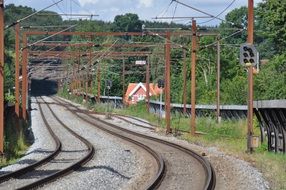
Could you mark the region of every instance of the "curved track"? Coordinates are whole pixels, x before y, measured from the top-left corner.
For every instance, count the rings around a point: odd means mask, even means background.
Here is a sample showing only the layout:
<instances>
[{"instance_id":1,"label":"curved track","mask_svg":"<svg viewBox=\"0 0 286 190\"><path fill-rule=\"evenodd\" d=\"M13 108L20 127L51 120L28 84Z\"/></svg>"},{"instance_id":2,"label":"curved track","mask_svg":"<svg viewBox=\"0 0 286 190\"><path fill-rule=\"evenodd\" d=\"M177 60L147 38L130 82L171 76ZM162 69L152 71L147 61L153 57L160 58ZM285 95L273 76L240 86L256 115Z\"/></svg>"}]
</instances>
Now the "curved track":
<instances>
[{"instance_id":1,"label":"curved track","mask_svg":"<svg viewBox=\"0 0 286 190\"><path fill-rule=\"evenodd\" d=\"M42 117L44 123L46 127L56 146L55 150L50 154L42 159L39 160L34 163L27 166L6 174L0 176L0 183L6 181L11 178L16 178L27 173L27 172L31 171L40 166L48 162L53 159L56 155L58 155L62 148L62 144L58 137L56 136L44 115L41 107L39 107L40 113Z\"/></svg>"},{"instance_id":2,"label":"curved track","mask_svg":"<svg viewBox=\"0 0 286 190\"><path fill-rule=\"evenodd\" d=\"M110 123L104 120L98 118L89 111L86 111L78 108L71 104L64 103L58 99L53 98L58 104L65 107L65 108L84 121L106 132L114 135L118 135L125 136L125 138L131 138L146 145L150 147L157 152L160 153L165 161L167 170L164 176L163 182L160 180L159 185L160 186L156 185L157 188L162 189L191 189L206 189L210 190L215 188L216 180L215 173L210 163L204 158L191 150L176 144L166 141L159 139L134 132ZM155 177L153 181L156 181L156 177Z\"/></svg>"},{"instance_id":3,"label":"curved track","mask_svg":"<svg viewBox=\"0 0 286 190\"><path fill-rule=\"evenodd\" d=\"M59 147L58 153L53 153L53 157L49 157L39 161L32 165L25 168L20 169L10 173L2 177L2 180L8 180L4 181L0 184L0 189L29 189L41 186L47 183L57 179L73 171L78 169L92 158L94 154L94 148L91 143L70 129L50 110L51 113L58 123L62 126L64 130L69 132L71 136L75 137L75 140L80 141L82 145L84 144L85 148L82 148L81 151L87 153L83 155L81 154L77 155L76 151L71 154L76 156L72 160L69 155L62 150L63 144L63 137L60 138L53 133L51 127L50 122L52 121L47 122L48 119L46 118L47 112L45 115L42 107L39 103L39 107L41 115L45 124L51 133L57 143L57 147ZM61 169L49 170L51 168L55 168L55 166L60 166ZM67 161L64 165L62 161Z\"/></svg>"}]
</instances>

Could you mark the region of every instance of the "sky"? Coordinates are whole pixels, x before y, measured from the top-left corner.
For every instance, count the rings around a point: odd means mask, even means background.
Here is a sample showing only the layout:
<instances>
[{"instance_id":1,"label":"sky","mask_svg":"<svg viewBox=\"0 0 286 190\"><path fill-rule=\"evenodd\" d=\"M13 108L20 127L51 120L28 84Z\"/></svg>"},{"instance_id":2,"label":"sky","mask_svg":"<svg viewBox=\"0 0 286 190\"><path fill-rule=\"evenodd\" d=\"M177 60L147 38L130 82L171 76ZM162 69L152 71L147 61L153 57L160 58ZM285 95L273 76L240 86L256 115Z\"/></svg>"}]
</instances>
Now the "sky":
<instances>
[{"instance_id":1,"label":"sky","mask_svg":"<svg viewBox=\"0 0 286 190\"><path fill-rule=\"evenodd\" d=\"M155 17L184 17L207 16L170 0L64 0L48 9L49 10L64 14L77 13L99 15L98 17L94 17L94 19L108 21L113 21L115 16L127 13L135 13L139 16L140 20L154 20ZM247 0L177 0L183 3L190 5L212 15L217 15L232 3L233 3L224 13L219 16L223 19L225 15L232 10L241 6L247 6ZM16 5L28 6L38 10L46 7L60 0L4 0L5 4L10 4L12 3ZM172 20L155 20L158 21L172 21L178 23L188 24L191 19L174 19ZM222 22L216 19L215 20L208 22L207 25L216 25ZM210 19L205 18L203 19L198 19L197 22L199 24ZM255 5L263 0L254 0ZM67 19L76 18L74 17L68 17Z\"/></svg>"}]
</instances>

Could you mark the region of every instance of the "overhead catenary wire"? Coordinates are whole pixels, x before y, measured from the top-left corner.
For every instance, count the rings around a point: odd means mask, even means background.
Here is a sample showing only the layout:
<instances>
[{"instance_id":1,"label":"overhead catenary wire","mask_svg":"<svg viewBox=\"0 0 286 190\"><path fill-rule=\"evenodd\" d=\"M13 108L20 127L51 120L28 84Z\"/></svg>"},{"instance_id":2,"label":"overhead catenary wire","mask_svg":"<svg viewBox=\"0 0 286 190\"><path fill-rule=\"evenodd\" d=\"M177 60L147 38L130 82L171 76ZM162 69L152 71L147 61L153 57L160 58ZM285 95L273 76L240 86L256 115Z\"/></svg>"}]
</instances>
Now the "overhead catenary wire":
<instances>
[{"instance_id":1,"label":"overhead catenary wire","mask_svg":"<svg viewBox=\"0 0 286 190\"><path fill-rule=\"evenodd\" d=\"M176 3L173 14L171 22L172 22L175 16L178 4L179 3Z\"/></svg>"},{"instance_id":2,"label":"overhead catenary wire","mask_svg":"<svg viewBox=\"0 0 286 190\"><path fill-rule=\"evenodd\" d=\"M11 24L6 26L5 29L7 29L16 25L16 24L21 22L39 13L40 12L45 10L63 1L64 0L60 0L42 9L31 14L26 16L26 17L19 19Z\"/></svg>"},{"instance_id":3,"label":"overhead catenary wire","mask_svg":"<svg viewBox=\"0 0 286 190\"><path fill-rule=\"evenodd\" d=\"M161 16L164 16L169 9L173 2L173 0L171 0L166 9L161 12ZM159 15L160 15L160 14L159 13ZM158 15L157 14L157 16L158 16Z\"/></svg>"},{"instance_id":4,"label":"overhead catenary wire","mask_svg":"<svg viewBox=\"0 0 286 190\"><path fill-rule=\"evenodd\" d=\"M196 11L209 16L213 18L221 21L230 23L230 24L234 25L234 23L232 22L226 21L225 19L221 19L220 17L214 15L199 9L187 4L177 0L172 0L184 6Z\"/></svg>"},{"instance_id":5,"label":"overhead catenary wire","mask_svg":"<svg viewBox=\"0 0 286 190\"><path fill-rule=\"evenodd\" d=\"M21 48L22 51L24 49L30 47L38 43L45 41L45 40L57 35L70 29L75 27L76 25L77 24L73 25L67 28L53 34L39 40L33 43L28 45L25 47Z\"/></svg>"},{"instance_id":6,"label":"overhead catenary wire","mask_svg":"<svg viewBox=\"0 0 286 190\"><path fill-rule=\"evenodd\" d=\"M225 37L221 38L220 39L215 41L215 42L202 46L200 49L204 49L214 45L219 41L222 41L231 37L244 31L246 29L241 29Z\"/></svg>"},{"instance_id":7,"label":"overhead catenary wire","mask_svg":"<svg viewBox=\"0 0 286 190\"><path fill-rule=\"evenodd\" d=\"M218 17L221 15L228 9L233 5L236 0L232 0L232 2L224 9L217 15L215 16ZM204 24L214 20L216 18L212 18L208 20L203 22L197 23L200 24Z\"/></svg>"}]
</instances>

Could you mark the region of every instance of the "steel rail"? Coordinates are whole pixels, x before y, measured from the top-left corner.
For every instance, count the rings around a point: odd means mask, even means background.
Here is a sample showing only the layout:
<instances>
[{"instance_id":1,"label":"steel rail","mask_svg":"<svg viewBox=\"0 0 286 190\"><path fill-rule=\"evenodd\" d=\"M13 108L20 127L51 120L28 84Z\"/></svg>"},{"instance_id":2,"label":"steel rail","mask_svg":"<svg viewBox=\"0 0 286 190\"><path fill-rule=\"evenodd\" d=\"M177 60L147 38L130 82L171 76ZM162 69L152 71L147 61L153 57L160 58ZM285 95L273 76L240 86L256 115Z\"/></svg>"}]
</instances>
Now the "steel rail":
<instances>
[{"instance_id":1,"label":"steel rail","mask_svg":"<svg viewBox=\"0 0 286 190\"><path fill-rule=\"evenodd\" d=\"M6 181L11 178L15 178L25 174L46 163L53 159L54 157L58 155L62 148L62 144L58 137L55 134L51 128L47 120L44 116L44 114L41 107L39 105L40 114L46 127L47 128L49 133L54 141L56 145L56 147L54 151L44 158L36 162L25 167L14 171L10 173L5 174L0 176L0 183Z\"/></svg>"},{"instance_id":2,"label":"steel rail","mask_svg":"<svg viewBox=\"0 0 286 190\"><path fill-rule=\"evenodd\" d=\"M216 185L216 177L215 172L212 166L209 161L204 158L194 151L174 143L169 142L161 139L159 139L142 134L134 132L118 126L105 121L101 119L97 118L90 113L90 111L81 110L81 113L85 113L89 117L104 124L116 129L118 129L126 133L130 134L157 142L172 147L190 155L194 158L201 163L204 168L206 175L205 187L203 188L206 190L214 190ZM81 119L90 124L95 125L95 124L79 115L76 111L72 110L65 105L62 104L65 108ZM61 104L59 100L52 97L52 99ZM102 129L106 130L108 129L104 128ZM73 105L71 104L69 103L69 105ZM79 110L78 107L77 110Z\"/></svg>"},{"instance_id":3,"label":"steel rail","mask_svg":"<svg viewBox=\"0 0 286 190\"><path fill-rule=\"evenodd\" d=\"M64 107L72 113L78 117L82 120L99 129L108 133L112 135L120 138L137 145L138 146L142 148L148 152L153 156L156 161L158 165L158 170L155 176L150 181L146 187L146 189L150 190L157 189L161 183L165 175L166 171L165 161L163 159L160 154L159 154L152 149L145 145L137 141L120 134L116 133L90 121L85 119L79 115L74 111L69 108L60 101L59 100L52 97L50 97L60 105ZM72 106L74 106L73 105L67 102L65 102ZM77 107L74 108L78 109Z\"/></svg>"},{"instance_id":4,"label":"steel rail","mask_svg":"<svg viewBox=\"0 0 286 190\"><path fill-rule=\"evenodd\" d=\"M30 189L38 187L43 185L49 182L53 181L62 177L74 171L79 169L79 168L90 160L93 156L95 151L93 145L88 141L84 138L76 133L76 132L72 130L63 123L56 115L42 97L41 98L47 106L56 120L67 130L75 137L79 139L82 142L88 147L88 153L81 159L75 163L64 169L54 173L46 177L29 184L21 187L17 189ZM37 99L36 100L41 110L41 106Z\"/></svg>"}]
</instances>

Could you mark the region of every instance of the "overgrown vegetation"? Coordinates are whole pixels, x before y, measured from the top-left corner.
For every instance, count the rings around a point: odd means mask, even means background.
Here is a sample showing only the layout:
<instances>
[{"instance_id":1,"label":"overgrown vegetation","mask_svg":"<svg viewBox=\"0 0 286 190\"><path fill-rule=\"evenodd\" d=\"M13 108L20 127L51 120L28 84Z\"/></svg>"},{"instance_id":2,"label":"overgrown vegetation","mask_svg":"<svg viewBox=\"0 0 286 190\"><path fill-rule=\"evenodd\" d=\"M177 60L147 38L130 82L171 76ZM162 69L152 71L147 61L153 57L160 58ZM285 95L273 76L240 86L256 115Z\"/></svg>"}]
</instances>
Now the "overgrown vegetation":
<instances>
[{"instance_id":1,"label":"overgrown vegetation","mask_svg":"<svg viewBox=\"0 0 286 190\"><path fill-rule=\"evenodd\" d=\"M16 159L20 158L25 153L27 149L29 144L27 138L27 132L28 124L23 122L18 122L18 120L16 116L10 111L11 114L7 114L5 118L5 122L4 149L4 154L0 161L0 167L10 164L16 161Z\"/></svg>"}]
</instances>

